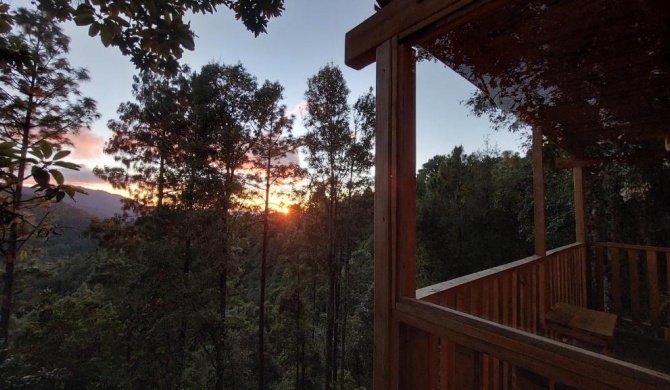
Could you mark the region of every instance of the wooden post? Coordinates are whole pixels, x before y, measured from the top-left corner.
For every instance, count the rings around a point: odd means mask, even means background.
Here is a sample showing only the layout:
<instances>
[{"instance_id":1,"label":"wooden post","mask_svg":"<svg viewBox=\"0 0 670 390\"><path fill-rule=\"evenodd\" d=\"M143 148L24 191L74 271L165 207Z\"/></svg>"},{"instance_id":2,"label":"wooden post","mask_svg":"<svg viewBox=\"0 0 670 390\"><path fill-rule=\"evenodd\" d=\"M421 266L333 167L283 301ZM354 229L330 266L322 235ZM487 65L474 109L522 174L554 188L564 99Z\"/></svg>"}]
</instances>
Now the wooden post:
<instances>
[{"instance_id":1,"label":"wooden post","mask_svg":"<svg viewBox=\"0 0 670 390\"><path fill-rule=\"evenodd\" d=\"M533 186L534 208L534 226L535 248L535 256L546 256L546 227L545 204L544 163L542 147L543 143L541 129L535 126L533 129L532 155L533 171Z\"/></svg>"},{"instance_id":2,"label":"wooden post","mask_svg":"<svg viewBox=\"0 0 670 390\"><path fill-rule=\"evenodd\" d=\"M387 41L377 49L377 105L375 183L375 215L374 326L373 385L376 390L398 389L399 383L399 363L407 359L402 347L409 334L406 328L392 316L398 296L415 297L415 182L415 85L414 62L411 47L398 44L397 37Z\"/></svg>"},{"instance_id":3,"label":"wooden post","mask_svg":"<svg viewBox=\"0 0 670 390\"><path fill-rule=\"evenodd\" d=\"M584 172L582 167L573 167L574 189L575 219L576 229L576 242L585 243L586 245L587 237L587 227L585 209L585 185Z\"/></svg>"},{"instance_id":4,"label":"wooden post","mask_svg":"<svg viewBox=\"0 0 670 390\"><path fill-rule=\"evenodd\" d=\"M393 277L395 265L393 253L391 249L393 209L391 203L391 171L392 167L391 156L392 97L392 45L389 40L377 49L377 85L376 132L374 236L374 328L373 383L375 389L391 388L397 388L397 379L393 387L391 377L393 372L390 357L392 353L397 354L397 335L392 335L392 310L394 302L394 282Z\"/></svg>"}]
</instances>

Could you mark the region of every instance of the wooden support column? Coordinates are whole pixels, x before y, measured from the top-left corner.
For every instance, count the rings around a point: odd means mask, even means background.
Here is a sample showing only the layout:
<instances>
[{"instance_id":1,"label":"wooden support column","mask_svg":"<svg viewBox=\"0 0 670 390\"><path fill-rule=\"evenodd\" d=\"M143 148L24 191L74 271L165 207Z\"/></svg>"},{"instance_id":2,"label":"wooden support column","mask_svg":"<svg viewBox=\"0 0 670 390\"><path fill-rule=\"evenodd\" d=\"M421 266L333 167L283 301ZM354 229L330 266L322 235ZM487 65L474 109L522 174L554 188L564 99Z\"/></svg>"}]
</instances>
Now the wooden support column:
<instances>
[{"instance_id":1,"label":"wooden support column","mask_svg":"<svg viewBox=\"0 0 670 390\"><path fill-rule=\"evenodd\" d=\"M535 255L540 256L545 256L547 251L546 242L546 227L545 204L544 166L543 152L542 147L543 143L541 130L536 126L533 130L532 152L533 174L534 219Z\"/></svg>"},{"instance_id":2,"label":"wooden support column","mask_svg":"<svg viewBox=\"0 0 670 390\"><path fill-rule=\"evenodd\" d=\"M399 367L402 360L403 370L408 369L406 355L401 349L401 337L407 337L407 331L392 314L399 296L415 297L415 189L416 185L415 170L415 128L414 124L415 86L414 61L411 48L399 44L397 38L392 38L379 46L376 53L377 71L377 106L375 184L375 209L374 336L375 342L373 383L376 390L399 389Z\"/></svg>"},{"instance_id":3,"label":"wooden support column","mask_svg":"<svg viewBox=\"0 0 670 390\"><path fill-rule=\"evenodd\" d=\"M582 167L573 167L574 189L575 219L576 229L576 242L586 243L587 239L587 226L586 219L585 196L585 184L584 171Z\"/></svg>"}]
</instances>

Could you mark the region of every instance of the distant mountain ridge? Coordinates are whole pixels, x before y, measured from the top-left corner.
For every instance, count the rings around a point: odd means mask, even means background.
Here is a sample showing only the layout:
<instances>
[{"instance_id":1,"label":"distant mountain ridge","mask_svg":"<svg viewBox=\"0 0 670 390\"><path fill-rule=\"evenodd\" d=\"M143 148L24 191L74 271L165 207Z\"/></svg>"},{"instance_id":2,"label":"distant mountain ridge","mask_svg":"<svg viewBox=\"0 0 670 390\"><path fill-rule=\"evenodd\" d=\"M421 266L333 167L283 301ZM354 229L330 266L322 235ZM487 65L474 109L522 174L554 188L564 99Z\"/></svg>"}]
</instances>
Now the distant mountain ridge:
<instances>
[{"instance_id":1,"label":"distant mountain ridge","mask_svg":"<svg viewBox=\"0 0 670 390\"><path fill-rule=\"evenodd\" d=\"M109 218L122 212L122 202L123 197L119 195L110 193L102 190L95 190L82 187L82 188L88 195L77 193L74 198L74 200L67 196L64 198L64 202L69 205L82 210L94 216L102 218Z\"/></svg>"}]
</instances>

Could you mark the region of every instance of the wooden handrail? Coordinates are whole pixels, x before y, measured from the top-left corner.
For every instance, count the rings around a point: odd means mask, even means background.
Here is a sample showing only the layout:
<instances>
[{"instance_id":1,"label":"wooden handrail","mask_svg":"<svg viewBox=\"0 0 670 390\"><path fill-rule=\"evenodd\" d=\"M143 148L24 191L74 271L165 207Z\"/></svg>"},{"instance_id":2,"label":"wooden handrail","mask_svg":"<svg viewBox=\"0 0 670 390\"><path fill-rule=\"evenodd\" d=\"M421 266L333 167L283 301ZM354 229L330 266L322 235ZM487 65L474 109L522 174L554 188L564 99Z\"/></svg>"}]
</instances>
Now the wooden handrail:
<instances>
[{"instance_id":1,"label":"wooden handrail","mask_svg":"<svg viewBox=\"0 0 670 390\"><path fill-rule=\"evenodd\" d=\"M548 251L545 257L532 255L526 258L491 268L478 272L428 286L416 290L416 299L425 299L432 295L470 283L475 282L488 277L523 266L553 255L576 248L583 247L584 243L573 243Z\"/></svg>"},{"instance_id":2,"label":"wooden handrail","mask_svg":"<svg viewBox=\"0 0 670 390\"><path fill-rule=\"evenodd\" d=\"M665 247L649 246L641 245L623 244L611 242L597 242L592 245L596 247L608 247L608 248L612 247L629 250L628 249L644 251L648 251L663 252L670 253L670 247Z\"/></svg>"},{"instance_id":3,"label":"wooden handrail","mask_svg":"<svg viewBox=\"0 0 670 390\"><path fill-rule=\"evenodd\" d=\"M555 341L457 311L412 298L399 298L393 316L401 322L464 347L500 360L558 382L579 388L598 389L670 389L670 376ZM459 375L476 375L478 374L463 372Z\"/></svg>"}]
</instances>

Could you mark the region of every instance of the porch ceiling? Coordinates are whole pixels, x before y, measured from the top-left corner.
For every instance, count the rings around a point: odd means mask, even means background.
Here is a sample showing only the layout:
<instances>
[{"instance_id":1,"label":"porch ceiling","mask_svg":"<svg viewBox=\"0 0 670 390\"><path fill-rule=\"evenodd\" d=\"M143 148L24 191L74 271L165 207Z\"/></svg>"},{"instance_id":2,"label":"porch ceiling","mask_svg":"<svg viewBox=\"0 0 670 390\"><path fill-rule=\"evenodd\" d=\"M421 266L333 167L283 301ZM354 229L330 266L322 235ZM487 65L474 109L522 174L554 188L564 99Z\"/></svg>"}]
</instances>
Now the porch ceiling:
<instances>
[{"instance_id":1,"label":"porch ceiling","mask_svg":"<svg viewBox=\"0 0 670 390\"><path fill-rule=\"evenodd\" d=\"M416 43L437 59L456 71L494 99L498 106L516 114L528 124L541 128L546 135L576 157L624 157L634 162L667 160L670 153L670 107L670 0L590 0L550 0L524 1L495 2L483 10L479 8L475 17L457 25L447 23L440 29L440 21L432 23L430 39L420 38Z\"/></svg>"}]
</instances>

